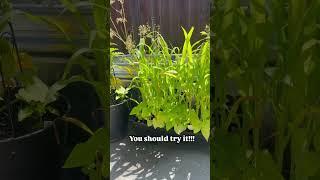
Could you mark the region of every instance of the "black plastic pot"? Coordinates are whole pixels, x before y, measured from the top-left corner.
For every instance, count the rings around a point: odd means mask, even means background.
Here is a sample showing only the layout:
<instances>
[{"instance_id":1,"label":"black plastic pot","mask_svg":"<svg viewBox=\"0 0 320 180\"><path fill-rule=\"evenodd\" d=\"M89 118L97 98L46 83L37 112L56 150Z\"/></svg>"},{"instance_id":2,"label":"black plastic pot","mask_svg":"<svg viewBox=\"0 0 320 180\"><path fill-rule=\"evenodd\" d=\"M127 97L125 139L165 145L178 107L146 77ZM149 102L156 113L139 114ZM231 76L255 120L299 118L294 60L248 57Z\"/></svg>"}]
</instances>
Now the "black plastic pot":
<instances>
[{"instance_id":1,"label":"black plastic pot","mask_svg":"<svg viewBox=\"0 0 320 180\"><path fill-rule=\"evenodd\" d=\"M120 103L113 105L110 106L110 141L113 142L123 139L127 134L128 132L129 110L128 105L128 101L126 100Z\"/></svg>"},{"instance_id":2,"label":"black plastic pot","mask_svg":"<svg viewBox=\"0 0 320 180\"><path fill-rule=\"evenodd\" d=\"M0 179L3 180L58 180L60 172L61 165L60 161L59 146L57 142L52 122L43 129L17 138L12 138L5 140L0 140Z\"/></svg>"}]
</instances>

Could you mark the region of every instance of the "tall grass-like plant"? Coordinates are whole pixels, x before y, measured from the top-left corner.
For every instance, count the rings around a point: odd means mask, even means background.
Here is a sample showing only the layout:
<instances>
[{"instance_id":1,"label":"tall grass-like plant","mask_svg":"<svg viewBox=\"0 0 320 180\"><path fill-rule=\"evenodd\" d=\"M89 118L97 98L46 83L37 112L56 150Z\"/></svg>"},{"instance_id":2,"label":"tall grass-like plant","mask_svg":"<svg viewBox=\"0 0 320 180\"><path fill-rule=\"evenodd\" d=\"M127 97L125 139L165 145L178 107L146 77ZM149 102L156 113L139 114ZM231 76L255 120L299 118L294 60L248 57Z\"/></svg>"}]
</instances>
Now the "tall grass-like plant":
<instances>
[{"instance_id":1,"label":"tall grass-like plant","mask_svg":"<svg viewBox=\"0 0 320 180\"><path fill-rule=\"evenodd\" d=\"M88 141L77 145L69 156L64 165L64 168L69 168L82 167L84 173L88 175L92 179L106 179L109 175L109 170L108 166L109 160L109 133L109 123L108 119L109 115L109 92L110 74L108 69L110 69L109 58L110 56L109 49L108 21L109 5L106 0L97 0L79 1L75 3L69 0L61 0L61 2L64 6L66 11L69 11L75 19L79 22L81 31L87 35L88 45L84 48L77 49L67 63L62 79L70 82L82 82L91 85L95 90L104 113L105 126L96 131ZM90 7L92 11L92 19L88 20L82 15L79 9L83 4ZM72 74L72 70L76 66L81 67L84 73ZM63 26L59 26L59 30L67 36L65 37L70 37L67 33ZM60 23L49 21L48 24L58 24Z\"/></svg>"},{"instance_id":2,"label":"tall grass-like plant","mask_svg":"<svg viewBox=\"0 0 320 180\"><path fill-rule=\"evenodd\" d=\"M213 26L215 37L213 45L215 69L217 76L215 80L216 87L214 102L215 118L214 151L212 159L214 164L212 176L217 179L284 179L297 180L320 179L320 165L313 162L320 158L319 139L319 99L320 95L319 76L320 61L319 56L319 38L320 32L318 27L319 19L317 15L320 9L320 1L278 0L280 1L252 0L245 7L240 5L240 1L234 0L217 0L214 4L213 17L214 21ZM227 88L230 83L234 85L233 91ZM230 103L230 95L234 101Z\"/></svg>"},{"instance_id":3,"label":"tall grass-like plant","mask_svg":"<svg viewBox=\"0 0 320 180\"><path fill-rule=\"evenodd\" d=\"M142 97L142 102L132 110L131 115L135 115L141 120L146 121L147 125L156 128L165 128L169 130L173 128L176 133L179 134L188 129L196 133L201 132L206 139L209 139L210 125L210 47L208 34L204 33L205 38L193 44L191 42L191 38L194 28L187 32L183 29L185 40L182 50L177 47L170 49L161 34L157 33L152 40L151 44L147 45L145 38L142 37L137 49L133 53L134 60L138 62L137 77L134 78L132 83L140 90Z\"/></svg>"}]
</instances>

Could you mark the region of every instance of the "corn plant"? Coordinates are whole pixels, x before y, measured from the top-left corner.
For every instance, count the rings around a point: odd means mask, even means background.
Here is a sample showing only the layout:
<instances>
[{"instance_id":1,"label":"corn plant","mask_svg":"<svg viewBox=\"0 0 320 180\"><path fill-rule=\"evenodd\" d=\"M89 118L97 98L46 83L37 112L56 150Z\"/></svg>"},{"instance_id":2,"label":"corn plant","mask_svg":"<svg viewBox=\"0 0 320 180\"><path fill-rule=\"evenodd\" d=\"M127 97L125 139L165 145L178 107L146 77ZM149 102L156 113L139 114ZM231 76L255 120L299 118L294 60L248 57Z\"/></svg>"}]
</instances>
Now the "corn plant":
<instances>
[{"instance_id":1,"label":"corn plant","mask_svg":"<svg viewBox=\"0 0 320 180\"><path fill-rule=\"evenodd\" d=\"M77 22L79 22L79 26L77 26L87 37L88 42L87 47L83 48L76 47L74 52L67 64L60 81L65 81L69 83L76 82L82 82L91 85L94 89L99 99L104 115L105 126L94 133L89 133L93 135L85 144L88 146L83 146L80 144L74 149L65 163L64 167L67 168L83 167L83 172L88 175L92 179L106 179L109 175L109 171L106 165L109 161L109 156L108 141L109 123L108 119L109 115L109 89L108 85L110 81L110 74L107 69L110 69L109 60L110 55L109 50L108 22L107 18L109 10L109 4L104 0L91 0L74 2L69 0L60 0L61 4L65 7L64 12L68 11ZM42 17L27 15L36 20L52 25L65 35L67 42L71 44L74 43L70 37L72 37L70 33L60 20L54 19L49 19ZM92 9L92 19L88 20L81 12L78 7L82 5L86 5ZM84 72L74 75L72 71L75 66L80 67ZM99 145L96 145L97 141L99 141ZM73 24L73 22L69 22L68 24Z\"/></svg>"},{"instance_id":2,"label":"corn plant","mask_svg":"<svg viewBox=\"0 0 320 180\"><path fill-rule=\"evenodd\" d=\"M319 115L319 64L319 33L317 13L320 9L320 1L279 0L281 1L252 0L245 6L241 6L240 1L234 0L217 1L214 5L213 15L215 39L213 44L215 71L218 75L215 80L216 88L214 99L215 123L213 167L212 176L218 179L288 179L292 180L309 179L319 179L320 171L320 166L314 163L320 156L318 145ZM237 92L233 93L227 88L228 84L233 84ZM227 101L231 95L234 99L233 104ZM266 113L266 106L270 106L270 110Z\"/></svg>"},{"instance_id":3,"label":"corn plant","mask_svg":"<svg viewBox=\"0 0 320 180\"><path fill-rule=\"evenodd\" d=\"M134 59L138 64L137 76L133 79L132 83L140 90L142 98L142 102L131 111L131 115L135 115L141 120L146 121L147 125L156 128L165 128L169 130L173 128L176 133L179 134L188 129L196 133L201 132L206 139L209 139L210 125L210 71L209 67L210 63L210 47L208 35L203 39L193 44L190 41L194 28L187 32L183 29L185 41L182 49L175 47L170 49L159 32L152 40L151 44L147 45L144 37L142 37L138 46L133 55Z\"/></svg>"}]
</instances>

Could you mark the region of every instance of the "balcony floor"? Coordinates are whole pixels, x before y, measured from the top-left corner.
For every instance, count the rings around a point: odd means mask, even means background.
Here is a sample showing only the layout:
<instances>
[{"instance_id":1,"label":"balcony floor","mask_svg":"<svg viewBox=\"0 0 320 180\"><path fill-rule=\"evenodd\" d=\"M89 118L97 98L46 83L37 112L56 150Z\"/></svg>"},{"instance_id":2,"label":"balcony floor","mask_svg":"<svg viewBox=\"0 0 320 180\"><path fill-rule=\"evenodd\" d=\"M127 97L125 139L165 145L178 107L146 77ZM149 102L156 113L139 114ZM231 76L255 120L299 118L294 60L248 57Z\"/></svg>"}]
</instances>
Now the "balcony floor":
<instances>
[{"instance_id":1,"label":"balcony floor","mask_svg":"<svg viewBox=\"0 0 320 180\"><path fill-rule=\"evenodd\" d=\"M131 142L128 136L118 142L111 143L110 148L111 159L110 162L111 179L116 180L169 180L173 179L178 180L209 180L210 176L210 150L209 143L201 144L194 142L183 143L177 144L173 142ZM134 132L129 132L129 135L134 135Z\"/></svg>"}]
</instances>

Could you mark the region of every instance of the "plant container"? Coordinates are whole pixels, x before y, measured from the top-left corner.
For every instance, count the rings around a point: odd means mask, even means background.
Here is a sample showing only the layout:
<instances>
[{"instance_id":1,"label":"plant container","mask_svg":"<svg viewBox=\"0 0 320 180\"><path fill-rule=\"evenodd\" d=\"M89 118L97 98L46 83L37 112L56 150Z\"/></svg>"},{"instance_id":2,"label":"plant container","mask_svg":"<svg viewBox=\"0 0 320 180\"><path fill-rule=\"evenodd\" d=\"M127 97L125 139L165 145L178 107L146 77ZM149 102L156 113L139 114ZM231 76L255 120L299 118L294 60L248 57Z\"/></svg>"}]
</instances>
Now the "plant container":
<instances>
[{"instance_id":1,"label":"plant container","mask_svg":"<svg viewBox=\"0 0 320 180\"><path fill-rule=\"evenodd\" d=\"M124 100L119 103L113 104L115 105L110 105L110 141L113 142L118 141L122 139L127 135L128 131L129 111L128 104L128 100Z\"/></svg>"},{"instance_id":2,"label":"plant container","mask_svg":"<svg viewBox=\"0 0 320 180\"><path fill-rule=\"evenodd\" d=\"M26 135L15 138L0 140L0 179L3 180L59 180L60 168L61 168L60 159L59 146L55 134L54 127L52 122L46 122L45 128Z\"/></svg>"}]
</instances>

